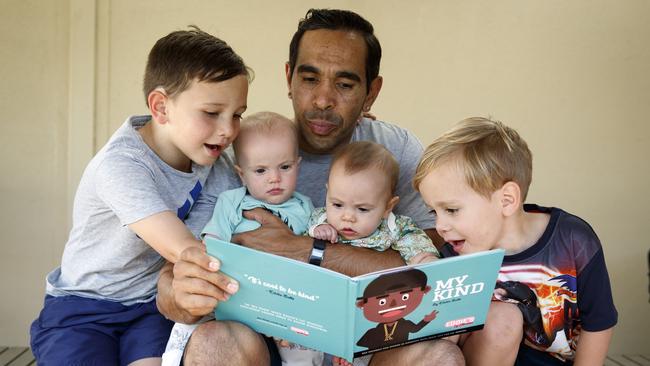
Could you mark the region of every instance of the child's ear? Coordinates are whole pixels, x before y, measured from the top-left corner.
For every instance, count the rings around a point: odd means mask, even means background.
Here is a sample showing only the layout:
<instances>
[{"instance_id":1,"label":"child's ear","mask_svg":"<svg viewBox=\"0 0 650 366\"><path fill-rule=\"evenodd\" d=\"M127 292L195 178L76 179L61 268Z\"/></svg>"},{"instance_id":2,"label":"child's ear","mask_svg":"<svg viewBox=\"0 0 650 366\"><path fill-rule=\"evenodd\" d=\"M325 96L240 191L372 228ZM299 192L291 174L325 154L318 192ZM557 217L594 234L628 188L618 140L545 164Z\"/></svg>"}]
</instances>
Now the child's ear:
<instances>
[{"instance_id":1,"label":"child's ear","mask_svg":"<svg viewBox=\"0 0 650 366\"><path fill-rule=\"evenodd\" d=\"M234 168L239 177L242 182L242 185L245 185L243 177L243 172L240 166L236 164L235 163Z\"/></svg>"},{"instance_id":2,"label":"child's ear","mask_svg":"<svg viewBox=\"0 0 650 366\"><path fill-rule=\"evenodd\" d=\"M388 218L389 215L392 211L399 201L399 196L393 196L389 201L387 205L386 209L383 216L384 219Z\"/></svg>"},{"instance_id":3,"label":"child's ear","mask_svg":"<svg viewBox=\"0 0 650 366\"><path fill-rule=\"evenodd\" d=\"M517 212L522 205L521 198L521 190L518 184L512 181L509 181L504 184L501 189L500 203L502 207L503 213L506 216L510 216Z\"/></svg>"},{"instance_id":4,"label":"child's ear","mask_svg":"<svg viewBox=\"0 0 650 366\"><path fill-rule=\"evenodd\" d=\"M147 100L149 107L153 120L159 123L163 124L168 121L167 114L166 105L169 99L163 89L157 88L149 93Z\"/></svg>"}]
</instances>

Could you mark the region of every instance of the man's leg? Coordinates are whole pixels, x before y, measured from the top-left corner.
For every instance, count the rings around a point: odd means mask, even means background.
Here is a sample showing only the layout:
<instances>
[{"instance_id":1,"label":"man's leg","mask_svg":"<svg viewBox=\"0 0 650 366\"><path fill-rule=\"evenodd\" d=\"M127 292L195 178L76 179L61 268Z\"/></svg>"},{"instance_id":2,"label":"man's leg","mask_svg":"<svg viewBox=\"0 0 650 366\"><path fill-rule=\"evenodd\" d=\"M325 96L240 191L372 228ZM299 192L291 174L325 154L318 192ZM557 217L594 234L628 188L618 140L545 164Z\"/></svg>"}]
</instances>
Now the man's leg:
<instances>
[{"instance_id":1,"label":"man's leg","mask_svg":"<svg viewBox=\"0 0 650 366\"><path fill-rule=\"evenodd\" d=\"M456 344L444 339L421 342L415 344L373 354L370 364L370 366L397 365L429 365L462 366L466 364L462 353Z\"/></svg>"},{"instance_id":2,"label":"man's leg","mask_svg":"<svg viewBox=\"0 0 650 366\"><path fill-rule=\"evenodd\" d=\"M493 301L490 305L486 320L485 326L482 330L462 335L460 344L468 366L490 365L513 365L523 336L523 318L517 306L513 304Z\"/></svg>"},{"instance_id":3,"label":"man's leg","mask_svg":"<svg viewBox=\"0 0 650 366\"><path fill-rule=\"evenodd\" d=\"M271 355L264 337L242 324L234 322L222 321L211 321L202 324L193 332L187 345L183 359L185 365L248 365L255 366L271 364Z\"/></svg>"}]
</instances>

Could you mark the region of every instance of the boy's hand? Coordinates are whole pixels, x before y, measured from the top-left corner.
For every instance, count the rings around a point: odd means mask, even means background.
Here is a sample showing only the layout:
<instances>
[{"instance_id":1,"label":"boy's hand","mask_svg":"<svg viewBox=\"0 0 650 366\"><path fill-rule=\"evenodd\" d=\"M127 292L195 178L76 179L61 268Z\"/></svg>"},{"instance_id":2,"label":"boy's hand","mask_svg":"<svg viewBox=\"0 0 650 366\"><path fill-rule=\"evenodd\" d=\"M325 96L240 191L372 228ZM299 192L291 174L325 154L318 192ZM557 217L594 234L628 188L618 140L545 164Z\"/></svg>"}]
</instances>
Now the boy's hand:
<instances>
[{"instance_id":1,"label":"boy's hand","mask_svg":"<svg viewBox=\"0 0 650 366\"><path fill-rule=\"evenodd\" d=\"M325 223L319 225L314 228L313 233L315 238L329 241L333 243L336 243L338 239L338 233L334 227L329 224Z\"/></svg>"},{"instance_id":2,"label":"boy's hand","mask_svg":"<svg viewBox=\"0 0 650 366\"><path fill-rule=\"evenodd\" d=\"M213 311L219 301L225 301L238 290L239 286L237 282L219 271L221 264L218 259L208 256L204 249L196 247L191 247L186 249L181 253L180 260L174 265L172 285L174 299L178 307L193 316L203 316Z\"/></svg>"}]
</instances>

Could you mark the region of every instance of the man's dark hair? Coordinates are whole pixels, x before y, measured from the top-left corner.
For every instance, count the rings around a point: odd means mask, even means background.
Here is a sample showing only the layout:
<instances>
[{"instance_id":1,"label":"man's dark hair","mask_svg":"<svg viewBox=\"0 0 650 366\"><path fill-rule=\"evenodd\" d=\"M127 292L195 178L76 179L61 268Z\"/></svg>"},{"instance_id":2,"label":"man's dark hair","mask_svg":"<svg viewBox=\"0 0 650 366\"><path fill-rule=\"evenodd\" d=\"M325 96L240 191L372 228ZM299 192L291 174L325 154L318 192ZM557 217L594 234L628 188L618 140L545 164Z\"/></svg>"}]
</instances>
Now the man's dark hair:
<instances>
[{"instance_id":1,"label":"man's dark hair","mask_svg":"<svg viewBox=\"0 0 650 366\"><path fill-rule=\"evenodd\" d=\"M190 26L190 30L176 31L158 40L151 50L149 54L144 76L143 90L146 101L150 92L160 87L164 89L168 96L172 97L186 90L193 80L215 82L224 81L240 75L246 75L250 81L251 73L240 56L236 54L226 42L205 32L194 26Z\"/></svg>"},{"instance_id":2,"label":"man's dark hair","mask_svg":"<svg viewBox=\"0 0 650 366\"><path fill-rule=\"evenodd\" d=\"M371 82L379 75L379 71L381 56L381 47L379 42L374 33L374 29L372 24L359 15L353 12L345 10L329 9L310 9L299 23L298 28L293 37L290 44L289 55L289 61L290 77L292 76L295 68L298 54L298 50L301 39L306 31L322 29L335 30L351 31L359 33L364 38L367 48L365 64L366 90L369 91Z\"/></svg>"}]
</instances>

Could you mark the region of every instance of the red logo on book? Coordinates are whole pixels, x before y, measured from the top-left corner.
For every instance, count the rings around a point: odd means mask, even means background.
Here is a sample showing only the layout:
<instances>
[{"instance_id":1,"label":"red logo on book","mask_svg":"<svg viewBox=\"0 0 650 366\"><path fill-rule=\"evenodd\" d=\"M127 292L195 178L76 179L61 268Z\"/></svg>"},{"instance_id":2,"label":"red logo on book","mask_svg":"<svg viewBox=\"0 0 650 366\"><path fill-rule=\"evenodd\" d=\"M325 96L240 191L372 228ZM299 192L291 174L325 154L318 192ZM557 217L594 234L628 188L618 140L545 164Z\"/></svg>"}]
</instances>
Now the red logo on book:
<instances>
[{"instance_id":1,"label":"red logo on book","mask_svg":"<svg viewBox=\"0 0 650 366\"><path fill-rule=\"evenodd\" d=\"M310 333L306 330L298 328L292 326L291 328L290 326L290 330L296 333L301 335L308 336L309 334Z\"/></svg>"},{"instance_id":2,"label":"red logo on book","mask_svg":"<svg viewBox=\"0 0 650 366\"><path fill-rule=\"evenodd\" d=\"M467 317L459 319L453 320L451 320L445 323L445 327L449 328L450 327L459 327L467 325L473 324L475 320L475 317L471 316L472 317Z\"/></svg>"}]
</instances>

